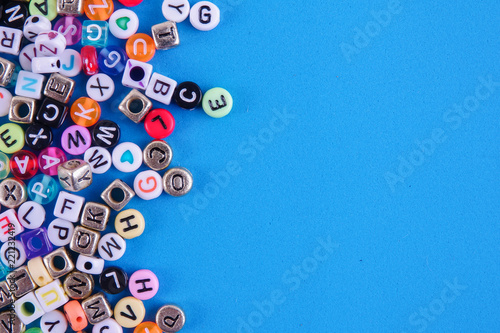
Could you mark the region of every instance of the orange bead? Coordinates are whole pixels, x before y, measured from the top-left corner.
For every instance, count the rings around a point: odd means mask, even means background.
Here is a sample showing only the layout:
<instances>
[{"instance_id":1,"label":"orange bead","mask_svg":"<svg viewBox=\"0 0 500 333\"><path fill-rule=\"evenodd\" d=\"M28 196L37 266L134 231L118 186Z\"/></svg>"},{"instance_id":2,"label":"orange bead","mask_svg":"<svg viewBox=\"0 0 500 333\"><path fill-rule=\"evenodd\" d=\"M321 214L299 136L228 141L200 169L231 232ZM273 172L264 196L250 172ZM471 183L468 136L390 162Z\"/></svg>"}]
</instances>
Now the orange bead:
<instances>
[{"instance_id":1,"label":"orange bead","mask_svg":"<svg viewBox=\"0 0 500 333\"><path fill-rule=\"evenodd\" d=\"M84 329L88 324L86 316L84 311L80 303L76 300L72 300L64 305L63 309L66 316L69 324L73 331L79 331Z\"/></svg>"},{"instance_id":2,"label":"orange bead","mask_svg":"<svg viewBox=\"0 0 500 333\"><path fill-rule=\"evenodd\" d=\"M75 124L85 127L89 127L95 124L99 120L101 113L101 109L98 103L92 99L87 97L81 97L74 102L72 106L70 111L71 117Z\"/></svg>"},{"instance_id":3,"label":"orange bead","mask_svg":"<svg viewBox=\"0 0 500 333\"><path fill-rule=\"evenodd\" d=\"M140 324L135 328L133 333L162 333L162 331L155 322L144 322Z\"/></svg>"},{"instance_id":4,"label":"orange bead","mask_svg":"<svg viewBox=\"0 0 500 333\"><path fill-rule=\"evenodd\" d=\"M126 44L126 52L129 58L137 61L147 62L153 58L156 52L156 48L153 39L148 35L143 33L139 33L134 35L129 38Z\"/></svg>"},{"instance_id":5,"label":"orange bead","mask_svg":"<svg viewBox=\"0 0 500 333\"><path fill-rule=\"evenodd\" d=\"M84 0L84 11L86 15L90 20L94 20L105 21L109 19L111 15L114 11L114 5L113 0Z\"/></svg>"}]
</instances>

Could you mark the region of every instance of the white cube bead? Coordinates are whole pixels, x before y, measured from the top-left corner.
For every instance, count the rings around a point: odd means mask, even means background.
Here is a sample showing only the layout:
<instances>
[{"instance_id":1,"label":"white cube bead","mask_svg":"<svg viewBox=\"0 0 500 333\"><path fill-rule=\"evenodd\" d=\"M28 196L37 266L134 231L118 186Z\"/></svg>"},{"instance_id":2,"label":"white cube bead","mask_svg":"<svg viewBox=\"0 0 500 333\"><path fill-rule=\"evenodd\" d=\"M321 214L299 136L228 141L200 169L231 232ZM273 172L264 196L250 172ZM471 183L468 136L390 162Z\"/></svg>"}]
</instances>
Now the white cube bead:
<instances>
[{"instance_id":1,"label":"white cube bead","mask_svg":"<svg viewBox=\"0 0 500 333\"><path fill-rule=\"evenodd\" d=\"M10 209L0 214L0 242L4 243L8 241L10 237L14 237L24 231L24 228L18 219L18 218L14 209Z\"/></svg>"},{"instance_id":2,"label":"white cube bead","mask_svg":"<svg viewBox=\"0 0 500 333\"><path fill-rule=\"evenodd\" d=\"M22 30L6 27L0 26L0 53L5 53L14 55L18 55L21 48L21 43L23 36Z\"/></svg>"},{"instance_id":3,"label":"white cube bead","mask_svg":"<svg viewBox=\"0 0 500 333\"><path fill-rule=\"evenodd\" d=\"M63 191L61 191L58 196L54 210L54 216L74 223L79 221L81 211L85 202L85 198Z\"/></svg>"},{"instance_id":4,"label":"white cube bead","mask_svg":"<svg viewBox=\"0 0 500 333\"><path fill-rule=\"evenodd\" d=\"M55 73L60 72L61 66L62 66L61 61L59 57L36 57L32 59L32 72L35 73L39 73L43 74L50 73Z\"/></svg>"},{"instance_id":5,"label":"white cube bead","mask_svg":"<svg viewBox=\"0 0 500 333\"><path fill-rule=\"evenodd\" d=\"M131 59L129 59L126 64L122 79L122 84L127 87L145 90L147 87L153 71L153 66L147 63Z\"/></svg>"},{"instance_id":6,"label":"white cube bead","mask_svg":"<svg viewBox=\"0 0 500 333\"><path fill-rule=\"evenodd\" d=\"M20 206L17 213L18 219L25 229L36 229L42 226L45 220L46 214L44 207L40 204L36 202L32 201L27 201Z\"/></svg>"},{"instance_id":7,"label":"white cube bead","mask_svg":"<svg viewBox=\"0 0 500 333\"><path fill-rule=\"evenodd\" d=\"M220 11L218 7L214 4L208 1L201 1L192 6L190 13L190 22L193 26L195 28L201 31L208 31L213 29L219 25L220 19Z\"/></svg>"},{"instance_id":8,"label":"white cube bead","mask_svg":"<svg viewBox=\"0 0 500 333\"><path fill-rule=\"evenodd\" d=\"M147 97L151 98L164 104L169 105L172 99L175 89L177 85L177 82L163 75L156 73L154 73L151 78L145 93Z\"/></svg>"},{"instance_id":9,"label":"white cube bead","mask_svg":"<svg viewBox=\"0 0 500 333\"><path fill-rule=\"evenodd\" d=\"M115 147L112 153L112 160L114 167L123 172L134 172L142 165L143 157L142 151L139 146L134 143L130 142L124 142Z\"/></svg>"},{"instance_id":10,"label":"white cube bead","mask_svg":"<svg viewBox=\"0 0 500 333\"><path fill-rule=\"evenodd\" d=\"M139 19L135 12L131 10L127 9L118 9L113 13L109 19L109 29L112 34L117 38L122 39L127 39L136 33L138 29L139 25ZM126 25L126 29L123 29L117 22L117 20L128 20Z\"/></svg>"},{"instance_id":11,"label":"white cube bead","mask_svg":"<svg viewBox=\"0 0 500 333\"><path fill-rule=\"evenodd\" d=\"M69 77L74 77L81 73L82 67L82 61L80 53L78 51L71 49L66 49L60 57L61 63L61 67L60 74Z\"/></svg>"},{"instance_id":12,"label":"white cube bead","mask_svg":"<svg viewBox=\"0 0 500 333\"><path fill-rule=\"evenodd\" d=\"M43 333L65 333L68 327L68 323L66 317L62 312L57 310L53 310L53 311L45 313L41 318L40 323L40 327Z\"/></svg>"},{"instance_id":13,"label":"white cube bead","mask_svg":"<svg viewBox=\"0 0 500 333\"><path fill-rule=\"evenodd\" d=\"M4 243L0 249L0 258L2 262L6 267L17 268L24 264L27 258L24 246L21 241L15 240L13 244L9 241Z\"/></svg>"},{"instance_id":14,"label":"white cube bead","mask_svg":"<svg viewBox=\"0 0 500 333\"><path fill-rule=\"evenodd\" d=\"M103 271L105 262L104 259L82 255L79 255L76 262L76 269L82 272L93 275L97 275L101 273Z\"/></svg>"},{"instance_id":15,"label":"white cube bead","mask_svg":"<svg viewBox=\"0 0 500 333\"><path fill-rule=\"evenodd\" d=\"M8 90L4 88L0 88L0 117L8 116L9 112L11 103L12 95Z\"/></svg>"},{"instance_id":16,"label":"white cube bead","mask_svg":"<svg viewBox=\"0 0 500 333\"><path fill-rule=\"evenodd\" d=\"M93 174L103 174L108 171L111 166L112 162L111 155L108 150L102 147L91 147L86 151L84 155L84 160L90 165Z\"/></svg>"},{"instance_id":17,"label":"white cube bead","mask_svg":"<svg viewBox=\"0 0 500 333\"><path fill-rule=\"evenodd\" d=\"M49 312L55 310L59 307L64 305L69 301L69 297L66 295L59 279L55 279L55 280L48 284L35 290L35 295L39 302L42 308L45 312Z\"/></svg>"},{"instance_id":18,"label":"white cube bead","mask_svg":"<svg viewBox=\"0 0 500 333\"><path fill-rule=\"evenodd\" d=\"M113 318L109 318L93 326L92 333L123 333L123 329Z\"/></svg>"},{"instance_id":19,"label":"white cube bead","mask_svg":"<svg viewBox=\"0 0 500 333\"><path fill-rule=\"evenodd\" d=\"M54 245L58 247L67 245L71 242L72 236L74 232L74 225L70 222L63 219L54 219L49 225L47 230L49 241Z\"/></svg>"},{"instance_id":20,"label":"white cube bead","mask_svg":"<svg viewBox=\"0 0 500 333\"><path fill-rule=\"evenodd\" d=\"M15 88L15 94L19 96L29 97L36 99L41 99L42 93L44 86L45 78L43 75L23 70L21 70L18 75L18 76Z\"/></svg>"},{"instance_id":21,"label":"white cube bead","mask_svg":"<svg viewBox=\"0 0 500 333\"><path fill-rule=\"evenodd\" d=\"M162 12L167 21L172 21L178 23L183 22L189 15L190 9L190 5L188 0L164 0L162 7Z\"/></svg>"},{"instance_id":22,"label":"white cube bead","mask_svg":"<svg viewBox=\"0 0 500 333\"><path fill-rule=\"evenodd\" d=\"M92 99L98 102L103 102L111 98L115 90L114 82L108 75L101 73L92 76L88 79L86 87L87 95Z\"/></svg>"},{"instance_id":23,"label":"white cube bead","mask_svg":"<svg viewBox=\"0 0 500 333\"><path fill-rule=\"evenodd\" d=\"M52 30L48 32L43 32L39 34L35 41L36 48L39 56L59 56L63 53L66 48L66 39L63 34Z\"/></svg>"},{"instance_id":24,"label":"white cube bead","mask_svg":"<svg viewBox=\"0 0 500 333\"><path fill-rule=\"evenodd\" d=\"M136 175L134 182L134 191L141 199L146 200L151 200L159 197L163 192L162 181L162 177L156 172L152 170L147 170L140 173Z\"/></svg>"},{"instance_id":25,"label":"white cube bead","mask_svg":"<svg viewBox=\"0 0 500 333\"><path fill-rule=\"evenodd\" d=\"M103 236L102 236L99 242L98 246L98 250L99 256L103 259L107 261L115 261L121 258L125 254L126 248L126 242L121 236L116 233L109 233Z\"/></svg>"},{"instance_id":26,"label":"white cube bead","mask_svg":"<svg viewBox=\"0 0 500 333\"><path fill-rule=\"evenodd\" d=\"M37 298L36 297L34 292L30 292L16 301L14 303L15 312L21 321L26 325L28 325L34 321L42 316L45 312L41 306Z\"/></svg>"},{"instance_id":27,"label":"white cube bead","mask_svg":"<svg viewBox=\"0 0 500 333\"><path fill-rule=\"evenodd\" d=\"M41 33L50 31L52 27L50 20L43 16L39 15L35 15L27 18L24 24L23 29L23 33L25 38L31 42L34 42L37 36Z\"/></svg>"}]
</instances>

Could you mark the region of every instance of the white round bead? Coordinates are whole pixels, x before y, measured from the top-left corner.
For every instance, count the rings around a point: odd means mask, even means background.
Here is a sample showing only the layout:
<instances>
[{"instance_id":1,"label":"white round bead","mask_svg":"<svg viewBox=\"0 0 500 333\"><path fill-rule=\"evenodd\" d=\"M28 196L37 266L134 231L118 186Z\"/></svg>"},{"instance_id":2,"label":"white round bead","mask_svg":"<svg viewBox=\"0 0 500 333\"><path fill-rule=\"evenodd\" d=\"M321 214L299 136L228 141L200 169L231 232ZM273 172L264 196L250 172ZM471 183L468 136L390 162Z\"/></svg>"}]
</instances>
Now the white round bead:
<instances>
[{"instance_id":1,"label":"white round bead","mask_svg":"<svg viewBox=\"0 0 500 333\"><path fill-rule=\"evenodd\" d=\"M23 70L30 71L32 70L32 59L36 57L37 53L36 49L36 45L34 43L26 45L20 52L19 57L19 62Z\"/></svg>"},{"instance_id":2,"label":"white round bead","mask_svg":"<svg viewBox=\"0 0 500 333\"><path fill-rule=\"evenodd\" d=\"M192 6L190 13L190 21L193 27L201 31L208 31L213 29L219 25L220 19L220 11L218 7L214 4L208 1L201 1Z\"/></svg>"},{"instance_id":3,"label":"white round bead","mask_svg":"<svg viewBox=\"0 0 500 333\"><path fill-rule=\"evenodd\" d=\"M123 333L123 329L113 318L109 318L93 326L92 333Z\"/></svg>"},{"instance_id":4,"label":"white round bead","mask_svg":"<svg viewBox=\"0 0 500 333\"><path fill-rule=\"evenodd\" d=\"M21 205L18 209L17 213L19 221L25 228L30 229L35 229L41 227L45 220L46 214L44 207L40 204L33 201L27 201Z\"/></svg>"},{"instance_id":5,"label":"white round bead","mask_svg":"<svg viewBox=\"0 0 500 333\"><path fill-rule=\"evenodd\" d=\"M7 267L17 268L21 266L26 260L26 255L25 250L23 244L18 240L13 241L15 242L8 241L4 243L0 249L0 254L2 263Z\"/></svg>"},{"instance_id":6,"label":"white round bead","mask_svg":"<svg viewBox=\"0 0 500 333\"><path fill-rule=\"evenodd\" d=\"M133 172L137 170L141 166L142 162L142 152L139 146L133 143L129 142L124 142L115 147L112 153L112 158L113 164L118 171L127 172Z\"/></svg>"},{"instance_id":7,"label":"white round bead","mask_svg":"<svg viewBox=\"0 0 500 333\"><path fill-rule=\"evenodd\" d=\"M59 247L68 245L71 241L74 230L74 226L71 222L61 219L54 219L49 225L47 230L49 241L54 245Z\"/></svg>"},{"instance_id":8,"label":"white round bead","mask_svg":"<svg viewBox=\"0 0 500 333\"><path fill-rule=\"evenodd\" d=\"M126 242L119 234L115 233L108 233L100 238L98 245L98 250L99 256L103 259L107 261L115 261L121 258L125 254L126 248Z\"/></svg>"},{"instance_id":9,"label":"white round bead","mask_svg":"<svg viewBox=\"0 0 500 333\"><path fill-rule=\"evenodd\" d=\"M128 9L119 9L114 12L109 19L109 29L112 34L117 38L122 39L126 39L130 37L136 33L138 29L139 25L139 19L137 15L132 11Z\"/></svg>"},{"instance_id":10,"label":"white round bead","mask_svg":"<svg viewBox=\"0 0 500 333\"><path fill-rule=\"evenodd\" d=\"M134 191L141 199L146 200L151 200L157 198L162 194L163 190L162 181L162 177L156 172L152 170L148 170L139 173L135 178L134 183Z\"/></svg>"},{"instance_id":11,"label":"white round bead","mask_svg":"<svg viewBox=\"0 0 500 333\"><path fill-rule=\"evenodd\" d=\"M80 53L78 51L71 49L65 49L60 58L61 62L61 66L60 73L61 74L67 77L74 77L81 73L82 65L82 61Z\"/></svg>"},{"instance_id":12,"label":"white round bead","mask_svg":"<svg viewBox=\"0 0 500 333\"><path fill-rule=\"evenodd\" d=\"M68 325L67 320L65 316L62 312L57 310L53 310L44 314L41 318L40 323L40 327L43 333L65 333L67 329Z\"/></svg>"},{"instance_id":13,"label":"white round bead","mask_svg":"<svg viewBox=\"0 0 500 333\"><path fill-rule=\"evenodd\" d=\"M8 90L4 88L0 88L0 117L3 117L8 115L9 113L12 96L12 95Z\"/></svg>"},{"instance_id":14,"label":"white round bead","mask_svg":"<svg viewBox=\"0 0 500 333\"><path fill-rule=\"evenodd\" d=\"M66 47L66 39L63 34L52 30L48 32L42 32L36 37L35 42L37 52L37 56L60 56L64 51Z\"/></svg>"},{"instance_id":15,"label":"white round bead","mask_svg":"<svg viewBox=\"0 0 500 333\"><path fill-rule=\"evenodd\" d=\"M36 38L40 33L50 31L52 27L50 20L43 16L38 15L34 15L27 18L24 24L23 29L23 34L25 38L31 42L34 42Z\"/></svg>"},{"instance_id":16,"label":"white round bead","mask_svg":"<svg viewBox=\"0 0 500 333\"><path fill-rule=\"evenodd\" d=\"M111 155L108 150L102 147L91 147L85 152L84 156L84 160L91 166L92 173L99 174L103 174L107 172L110 168L112 164L112 160Z\"/></svg>"},{"instance_id":17,"label":"white round bead","mask_svg":"<svg viewBox=\"0 0 500 333\"><path fill-rule=\"evenodd\" d=\"M76 269L82 272L93 275L97 275L101 273L103 271L105 262L102 258L91 257L83 255L79 255L78 257L75 265Z\"/></svg>"},{"instance_id":18,"label":"white round bead","mask_svg":"<svg viewBox=\"0 0 500 333\"><path fill-rule=\"evenodd\" d=\"M115 90L114 82L108 75L101 73L92 76L88 79L86 88L87 94L90 98L98 102L103 102L111 98Z\"/></svg>"},{"instance_id":19,"label":"white round bead","mask_svg":"<svg viewBox=\"0 0 500 333\"><path fill-rule=\"evenodd\" d=\"M167 21L172 21L178 23L183 22L189 15L190 9L190 5L188 0L164 0L162 7L162 12Z\"/></svg>"}]
</instances>

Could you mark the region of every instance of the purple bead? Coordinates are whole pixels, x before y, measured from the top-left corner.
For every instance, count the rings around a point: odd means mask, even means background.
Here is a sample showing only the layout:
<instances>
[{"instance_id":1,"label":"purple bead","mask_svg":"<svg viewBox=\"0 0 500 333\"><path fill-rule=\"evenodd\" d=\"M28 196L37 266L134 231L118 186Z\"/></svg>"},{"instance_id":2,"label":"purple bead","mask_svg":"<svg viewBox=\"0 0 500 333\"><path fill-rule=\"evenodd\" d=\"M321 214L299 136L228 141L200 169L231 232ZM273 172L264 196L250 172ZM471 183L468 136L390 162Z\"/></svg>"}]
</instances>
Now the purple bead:
<instances>
[{"instance_id":1,"label":"purple bead","mask_svg":"<svg viewBox=\"0 0 500 333\"><path fill-rule=\"evenodd\" d=\"M78 125L74 125L67 128L63 133L61 137L61 146L65 152L71 155L79 155L84 154L87 149L90 148L92 141L90 133L88 129L84 127Z\"/></svg>"},{"instance_id":2,"label":"purple bead","mask_svg":"<svg viewBox=\"0 0 500 333\"><path fill-rule=\"evenodd\" d=\"M59 19L55 24L53 30L57 31L63 34L66 39L68 46L77 44L81 40L82 36L82 25L80 21L75 17L70 16L66 16Z\"/></svg>"},{"instance_id":3,"label":"purple bead","mask_svg":"<svg viewBox=\"0 0 500 333\"><path fill-rule=\"evenodd\" d=\"M42 227L41 228L35 229L20 235L20 238L24 246L27 258L27 259L31 259L39 256L43 256L51 252L53 248L49 240L47 230Z\"/></svg>"}]
</instances>

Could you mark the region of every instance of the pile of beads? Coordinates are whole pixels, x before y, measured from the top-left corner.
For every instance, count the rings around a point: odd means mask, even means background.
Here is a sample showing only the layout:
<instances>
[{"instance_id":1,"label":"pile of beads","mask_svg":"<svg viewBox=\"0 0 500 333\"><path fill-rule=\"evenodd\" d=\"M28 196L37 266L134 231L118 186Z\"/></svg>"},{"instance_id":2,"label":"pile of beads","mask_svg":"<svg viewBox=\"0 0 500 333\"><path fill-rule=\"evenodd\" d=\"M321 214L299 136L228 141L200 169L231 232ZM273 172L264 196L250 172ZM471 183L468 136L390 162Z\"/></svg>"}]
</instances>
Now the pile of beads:
<instances>
[{"instance_id":1,"label":"pile of beads","mask_svg":"<svg viewBox=\"0 0 500 333\"><path fill-rule=\"evenodd\" d=\"M130 277L119 267L106 267L107 262L118 260L125 254L126 242L144 233L146 223L142 214L134 209L123 210L134 196L147 200L158 198L164 192L176 197L186 195L192 189L193 177L187 169L179 167L168 168L174 155L169 144L163 140L175 130L175 118L164 108L153 109L153 101L167 105L173 101L182 109L193 110L201 105L205 113L214 118L224 117L231 111L233 104L232 96L223 88L212 88L204 93L196 83L189 81L180 83L155 71L149 62L158 50L166 50L179 46L180 40L177 25L188 18L192 26L201 31L213 30L220 23L220 12L217 6L205 0L190 6L188 0L163 0L162 12L167 22L151 26L151 35L138 33L139 19L135 11L125 8L115 10L113 0L26 0L1 2L0 7L0 53L7 55L0 59L0 87L0 113L0 117L8 116L9 122L0 122L0 216L0 279L0 309L8 307L0 312L0 332L65 332L68 326L74 331L83 331L90 323L93 332L123 332L123 328L135 328L134 333L178 332L186 322L183 311L175 305L166 305L157 310L155 322L143 322L146 312L143 302L155 296L159 289L159 281L154 273L145 269L134 272ZM110 100L116 90L114 77L131 90L116 108L135 124L144 123L144 129L154 140L142 149L133 142L120 142L121 132L118 123L102 118L104 108L99 104ZM75 193L91 186L95 177L106 172L113 166L122 173L136 172L143 163L150 169L136 174L132 187L120 179L113 180L100 195L104 203L93 202ZM69 107L76 85L74 78L82 72L88 76L86 87L87 97L77 98ZM113 309L105 294L115 295L126 290L132 295L119 300ZM44 227L47 215L45 205L55 202L52 222ZM114 232L104 234L113 210L118 212L114 220ZM124 7L138 6L143 0L118 0ZM126 46L108 45L109 34L124 42ZM40 318L40 328L25 328ZM93 293L96 286L93 275L98 277L100 291ZM70 48L82 45L80 50ZM157 172L166 170L162 176Z\"/></svg>"}]
</instances>

